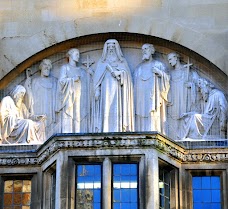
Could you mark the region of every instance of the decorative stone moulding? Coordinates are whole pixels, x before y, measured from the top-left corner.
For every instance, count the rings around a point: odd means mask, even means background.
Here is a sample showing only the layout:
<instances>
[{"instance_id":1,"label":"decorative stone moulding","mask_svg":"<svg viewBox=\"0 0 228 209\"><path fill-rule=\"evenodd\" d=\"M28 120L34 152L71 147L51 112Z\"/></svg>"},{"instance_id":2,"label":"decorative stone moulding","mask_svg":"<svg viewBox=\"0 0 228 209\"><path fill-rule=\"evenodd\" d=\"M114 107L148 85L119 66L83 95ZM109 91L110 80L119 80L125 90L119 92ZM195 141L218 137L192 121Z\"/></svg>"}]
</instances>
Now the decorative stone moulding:
<instances>
[{"instance_id":1,"label":"decorative stone moulding","mask_svg":"<svg viewBox=\"0 0 228 209\"><path fill-rule=\"evenodd\" d=\"M65 134L61 134L53 137L42 145L35 151L33 151L18 149L18 151L8 149L7 151L2 149L4 146L1 147L2 156L0 159L0 166L10 166L14 165L23 166L32 166L41 165L55 155L62 151L81 150L117 150L121 149L136 150L146 150L155 149L160 152L164 154L181 163L196 163L205 162L209 163L214 162L228 162L228 148L220 149L218 153L218 149L208 148L200 149L190 150L176 143L157 133L145 134L142 133L138 134L118 134L116 133L111 135L109 134L103 134L106 136L101 136L100 134L96 134L88 136L83 135ZM14 152L14 157L9 157L9 152ZM21 145L16 146L19 148Z\"/></svg>"}]
</instances>

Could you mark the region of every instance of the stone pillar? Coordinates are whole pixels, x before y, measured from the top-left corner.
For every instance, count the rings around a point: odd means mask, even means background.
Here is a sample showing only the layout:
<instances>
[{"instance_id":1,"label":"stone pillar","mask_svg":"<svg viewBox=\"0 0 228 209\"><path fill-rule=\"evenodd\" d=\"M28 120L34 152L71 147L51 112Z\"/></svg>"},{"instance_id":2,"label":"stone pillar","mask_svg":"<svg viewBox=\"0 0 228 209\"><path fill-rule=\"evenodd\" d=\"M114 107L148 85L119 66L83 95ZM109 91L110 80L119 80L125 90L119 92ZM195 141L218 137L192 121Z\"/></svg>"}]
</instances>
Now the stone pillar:
<instances>
[{"instance_id":1,"label":"stone pillar","mask_svg":"<svg viewBox=\"0 0 228 209\"><path fill-rule=\"evenodd\" d=\"M62 153L59 153L59 157L56 164L56 209L67 209L68 207L68 159L67 154L66 156L64 152L60 152Z\"/></svg>"},{"instance_id":2,"label":"stone pillar","mask_svg":"<svg viewBox=\"0 0 228 209\"><path fill-rule=\"evenodd\" d=\"M111 209L111 187L112 189L111 184L111 163L109 159L107 158L106 157L103 163L103 180L102 184L103 188L103 194L102 203L103 207L101 208L106 209Z\"/></svg>"},{"instance_id":3,"label":"stone pillar","mask_svg":"<svg viewBox=\"0 0 228 209\"><path fill-rule=\"evenodd\" d=\"M159 207L159 170L158 157L156 151L157 150L151 150L146 154L145 163L146 169L145 167L146 173L146 201L145 206L146 204L146 209L158 209Z\"/></svg>"}]
</instances>

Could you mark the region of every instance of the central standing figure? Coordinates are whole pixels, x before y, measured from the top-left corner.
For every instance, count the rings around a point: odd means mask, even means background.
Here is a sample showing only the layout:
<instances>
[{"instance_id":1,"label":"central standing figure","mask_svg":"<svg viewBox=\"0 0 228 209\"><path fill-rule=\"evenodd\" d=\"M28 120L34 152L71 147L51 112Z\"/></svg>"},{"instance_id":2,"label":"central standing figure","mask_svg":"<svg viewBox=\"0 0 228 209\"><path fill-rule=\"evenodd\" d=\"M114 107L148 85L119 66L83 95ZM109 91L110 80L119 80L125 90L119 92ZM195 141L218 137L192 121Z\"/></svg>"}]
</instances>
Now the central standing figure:
<instances>
[{"instance_id":1,"label":"central standing figure","mask_svg":"<svg viewBox=\"0 0 228 209\"><path fill-rule=\"evenodd\" d=\"M101 59L99 60L94 76L94 98L92 112L92 123L93 132L119 132L134 131L134 121L133 98L133 89L131 73L128 65L122 54L118 41L113 39L110 39L105 42Z\"/></svg>"}]
</instances>

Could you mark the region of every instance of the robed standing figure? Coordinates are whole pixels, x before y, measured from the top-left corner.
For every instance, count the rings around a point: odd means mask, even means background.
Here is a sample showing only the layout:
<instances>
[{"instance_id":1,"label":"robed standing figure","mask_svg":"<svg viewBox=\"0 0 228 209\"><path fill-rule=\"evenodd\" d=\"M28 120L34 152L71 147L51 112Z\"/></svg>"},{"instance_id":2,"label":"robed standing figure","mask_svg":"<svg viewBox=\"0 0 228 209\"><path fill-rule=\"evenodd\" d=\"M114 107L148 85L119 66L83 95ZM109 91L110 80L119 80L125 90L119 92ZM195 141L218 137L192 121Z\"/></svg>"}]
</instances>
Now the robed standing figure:
<instances>
[{"instance_id":1,"label":"robed standing figure","mask_svg":"<svg viewBox=\"0 0 228 209\"><path fill-rule=\"evenodd\" d=\"M88 110L87 91L87 77L85 71L78 65L80 54L79 49L73 48L68 51L66 55L68 59L68 63L64 64L61 68L58 83L58 94L59 100L57 104L57 108L56 113L60 113L61 119L60 117L61 123L61 133L83 133L87 132L88 125L87 120L88 122L88 114L89 116Z\"/></svg>"},{"instance_id":2,"label":"robed standing figure","mask_svg":"<svg viewBox=\"0 0 228 209\"><path fill-rule=\"evenodd\" d=\"M167 98L170 86L169 81L169 76L166 72L164 64L157 60L153 59L152 55L156 52L152 44L144 44L142 47L142 63L139 64L134 73L134 82L135 102L136 124L136 131L158 131L164 134L166 133L166 122L167 108L166 108L168 100Z\"/></svg>"},{"instance_id":3,"label":"robed standing figure","mask_svg":"<svg viewBox=\"0 0 228 209\"><path fill-rule=\"evenodd\" d=\"M119 132L134 131L134 121L133 98L133 89L131 73L128 64L124 58L118 42L117 40L111 39L105 42L101 59L98 62L96 70L94 74L94 97L92 107L92 126L93 132Z\"/></svg>"}]
</instances>

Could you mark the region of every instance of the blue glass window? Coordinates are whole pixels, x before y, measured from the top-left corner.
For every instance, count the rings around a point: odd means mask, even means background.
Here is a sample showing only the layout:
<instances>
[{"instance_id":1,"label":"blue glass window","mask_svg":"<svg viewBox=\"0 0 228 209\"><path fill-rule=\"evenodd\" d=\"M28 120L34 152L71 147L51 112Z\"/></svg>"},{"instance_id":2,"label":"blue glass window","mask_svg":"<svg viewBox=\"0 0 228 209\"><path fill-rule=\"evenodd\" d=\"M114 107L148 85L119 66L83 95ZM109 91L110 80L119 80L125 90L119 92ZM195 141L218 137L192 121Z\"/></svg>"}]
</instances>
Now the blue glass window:
<instances>
[{"instance_id":1,"label":"blue glass window","mask_svg":"<svg viewBox=\"0 0 228 209\"><path fill-rule=\"evenodd\" d=\"M193 208L196 209L221 209L221 196L220 177L218 176L193 176L192 179L193 199Z\"/></svg>"},{"instance_id":2,"label":"blue glass window","mask_svg":"<svg viewBox=\"0 0 228 209\"><path fill-rule=\"evenodd\" d=\"M113 209L138 209L138 164L113 164Z\"/></svg>"},{"instance_id":3,"label":"blue glass window","mask_svg":"<svg viewBox=\"0 0 228 209\"><path fill-rule=\"evenodd\" d=\"M76 209L82 209L86 208L101 209L101 165L89 165L86 164L82 165L77 165L77 175L76 180L77 184L76 191Z\"/></svg>"}]
</instances>

